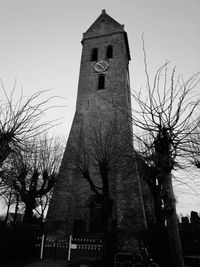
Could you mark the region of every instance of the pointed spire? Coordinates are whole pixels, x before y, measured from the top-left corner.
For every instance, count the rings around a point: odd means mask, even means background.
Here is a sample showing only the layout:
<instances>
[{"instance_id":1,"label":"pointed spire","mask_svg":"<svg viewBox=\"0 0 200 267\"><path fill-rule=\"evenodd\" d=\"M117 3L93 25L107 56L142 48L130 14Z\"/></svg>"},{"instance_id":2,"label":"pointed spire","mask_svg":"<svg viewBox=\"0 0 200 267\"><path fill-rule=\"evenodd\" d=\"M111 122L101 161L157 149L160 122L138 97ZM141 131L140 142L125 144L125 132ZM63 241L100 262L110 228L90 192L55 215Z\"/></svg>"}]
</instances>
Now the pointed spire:
<instances>
[{"instance_id":1,"label":"pointed spire","mask_svg":"<svg viewBox=\"0 0 200 267\"><path fill-rule=\"evenodd\" d=\"M125 29L124 31L124 25L119 23L110 16L107 14L105 9L103 9L102 12L92 25L89 28L84 34L83 32L83 38L81 42L83 44L85 40L89 40L92 39L106 36L114 34L123 34L125 39L125 43L127 48L127 52L129 60L130 60L130 55L127 36Z\"/></svg>"},{"instance_id":2,"label":"pointed spire","mask_svg":"<svg viewBox=\"0 0 200 267\"><path fill-rule=\"evenodd\" d=\"M83 35L83 39L87 38L91 38L95 36L99 36L101 35L113 33L118 32L123 32L124 30L124 25L122 25L115 20L110 16L107 14L105 9L103 9L101 14Z\"/></svg>"}]
</instances>

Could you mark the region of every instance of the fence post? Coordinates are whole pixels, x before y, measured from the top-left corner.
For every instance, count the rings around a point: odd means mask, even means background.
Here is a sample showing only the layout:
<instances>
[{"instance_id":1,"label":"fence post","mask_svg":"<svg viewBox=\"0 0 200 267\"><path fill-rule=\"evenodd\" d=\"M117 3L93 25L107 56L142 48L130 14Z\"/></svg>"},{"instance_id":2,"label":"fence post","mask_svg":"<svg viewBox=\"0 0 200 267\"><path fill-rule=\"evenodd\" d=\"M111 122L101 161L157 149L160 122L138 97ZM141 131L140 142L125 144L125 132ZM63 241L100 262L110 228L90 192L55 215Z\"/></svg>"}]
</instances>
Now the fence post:
<instances>
[{"instance_id":1,"label":"fence post","mask_svg":"<svg viewBox=\"0 0 200 267\"><path fill-rule=\"evenodd\" d=\"M44 234L42 235L41 244L40 257L40 259L43 259L43 255L44 245L44 236L45 238Z\"/></svg>"},{"instance_id":2,"label":"fence post","mask_svg":"<svg viewBox=\"0 0 200 267\"><path fill-rule=\"evenodd\" d=\"M70 261L71 253L71 247L72 239L72 235L70 235L69 238L68 251L68 261Z\"/></svg>"},{"instance_id":3,"label":"fence post","mask_svg":"<svg viewBox=\"0 0 200 267\"><path fill-rule=\"evenodd\" d=\"M54 243L54 260L58 259L57 258L57 240L55 240Z\"/></svg>"}]
</instances>

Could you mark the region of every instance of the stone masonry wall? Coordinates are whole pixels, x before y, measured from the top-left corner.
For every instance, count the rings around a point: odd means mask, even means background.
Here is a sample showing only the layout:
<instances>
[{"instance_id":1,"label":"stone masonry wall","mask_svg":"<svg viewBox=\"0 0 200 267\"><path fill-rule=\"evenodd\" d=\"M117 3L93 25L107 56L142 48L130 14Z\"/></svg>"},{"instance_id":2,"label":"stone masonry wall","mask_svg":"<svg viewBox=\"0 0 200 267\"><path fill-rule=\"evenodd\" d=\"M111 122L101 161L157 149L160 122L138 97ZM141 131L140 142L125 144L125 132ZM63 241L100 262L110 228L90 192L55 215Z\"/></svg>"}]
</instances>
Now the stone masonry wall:
<instances>
[{"instance_id":1,"label":"stone masonry wall","mask_svg":"<svg viewBox=\"0 0 200 267\"><path fill-rule=\"evenodd\" d=\"M106 23L102 26L99 24L92 26L91 32L88 32L83 36L88 37L95 33L100 32L101 36L94 38L85 39L83 42L83 48L80 69L78 92L77 97L76 112L63 158L61 166L58 180L55 186L47 217L47 228L50 232L63 235L72 232L74 218L89 220L88 205L88 200L92 195L88 182L84 179L79 172L70 168L69 164L71 157L71 149L74 136L83 131L88 140L94 128L108 127L115 124L117 131L117 141L123 149L124 156L120 155L119 167L116 172L111 173L109 178L111 195L114 202L113 216L117 221L118 227L134 235L138 232L145 229L146 225L146 221L142 195L140 179L133 158L130 157L133 151L133 146L131 120L130 116L131 112L130 91L128 73L128 60L127 47L121 25L114 22L104 14L103 18ZM105 78L105 90L98 90L98 74L94 70L94 62L90 61L92 48L98 48L98 60L104 60L106 48L109 44L113 46L113 58L109 59L109 68L104 72ZM98 174L93 173L93 177L100 186L101 184ZM108 33L110 29L116 30L116 34ZM87 146L91 145L88 141Z\"/></svg>"}]
</instances>

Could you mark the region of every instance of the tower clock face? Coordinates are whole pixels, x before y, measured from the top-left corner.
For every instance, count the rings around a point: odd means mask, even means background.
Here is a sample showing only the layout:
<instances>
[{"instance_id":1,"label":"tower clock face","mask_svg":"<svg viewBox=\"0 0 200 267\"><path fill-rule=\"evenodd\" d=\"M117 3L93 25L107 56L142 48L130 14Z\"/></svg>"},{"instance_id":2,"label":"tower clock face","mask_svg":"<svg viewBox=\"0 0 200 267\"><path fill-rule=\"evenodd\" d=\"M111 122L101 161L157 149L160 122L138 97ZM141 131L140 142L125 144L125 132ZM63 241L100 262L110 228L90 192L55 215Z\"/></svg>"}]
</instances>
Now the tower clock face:
<instances>
[{"instance_id":1,"label":"tower clock face","mask_svg":"<svg viewBox=\"0 0 200 267\"><path fill-rule=\"evenodd\" d=\"M105 60L100 60L102 61L98 61L94 66L94 70L99 73L102 72L106 71L108 69L109 65L109 63Z\"/></svg>"}]
</instances>

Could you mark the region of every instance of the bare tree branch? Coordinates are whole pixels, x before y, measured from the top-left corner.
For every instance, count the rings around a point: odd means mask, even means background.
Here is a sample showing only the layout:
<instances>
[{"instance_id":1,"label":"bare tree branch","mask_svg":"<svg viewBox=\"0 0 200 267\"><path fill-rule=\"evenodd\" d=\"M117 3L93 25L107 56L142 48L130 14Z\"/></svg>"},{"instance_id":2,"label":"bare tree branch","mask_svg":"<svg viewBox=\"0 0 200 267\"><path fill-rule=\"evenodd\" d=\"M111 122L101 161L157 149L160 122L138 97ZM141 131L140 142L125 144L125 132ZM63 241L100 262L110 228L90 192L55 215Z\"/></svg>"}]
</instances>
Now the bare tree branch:
<instances>
[{"instance_id":1,"label":"bare tree branch","mask_svg":"<svg viewBox=\"0 0 200 267\"><path fill-rule=\"evenodd\" d=\"M29 97L24 97L22 91L19 98L15 102L14 98L14 94L16 87L16 79L10 95L8 95L4 86L2 80L0 80L2 89L6 100L1 100L0 105L0 149L1 147L0 155L0 167L3 163L3 162L8 156L17 146L23 148L24 143L27 139L32 138L41 133L55 126L55 121L44 121L43 119L46 111L54 107L55 106L50 105L50 101L56 96L48 97L44 100L40 100L43 95L49 93L49 90L45 90L41 91L35 93Z\"/></svg>"},{"instance_id":2,"label":"bare tree branch","mask_svg":"<svg viewBox=\"0 0 200 267\"><path fill-rule=\"evenodd\" d=\"M21 200L25 205L25 212L24 219L26 222L30 222L32 218L33 210L37 205L37 199L42 197L49 193L54 185L55 184L62 155L63 151L62 143L52 138L48 139L46 134L33 139L26 142L26 150L21 150L19 149L8 158L3 170L4 172L3 176L4 182L15 190L20 196Z\"/></svg>"}]
</instances>

